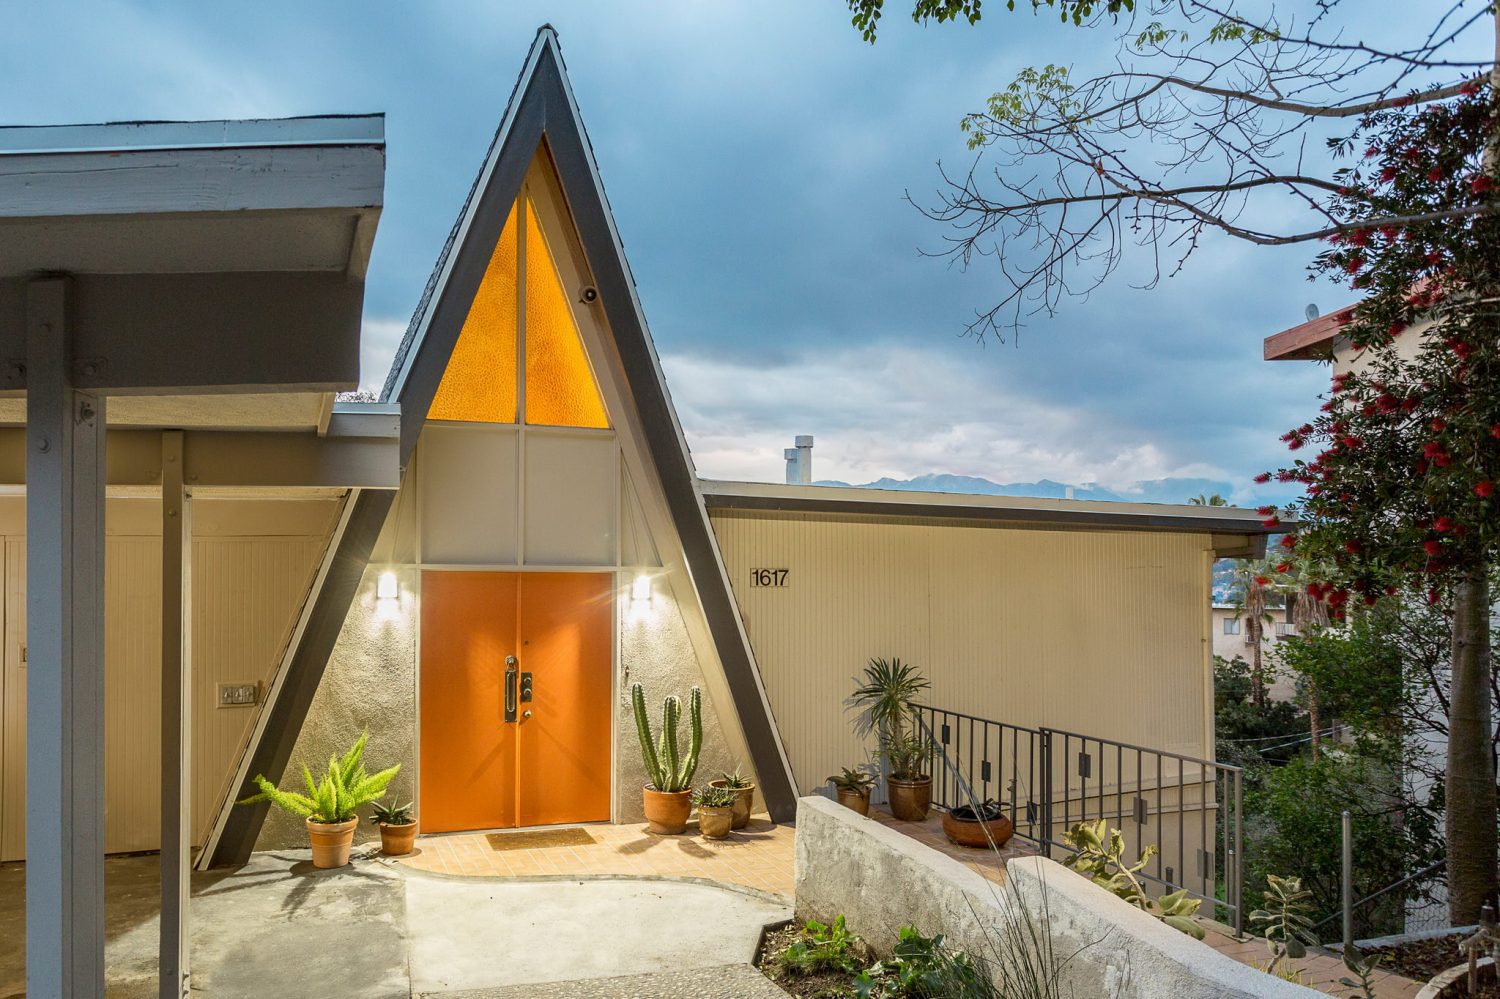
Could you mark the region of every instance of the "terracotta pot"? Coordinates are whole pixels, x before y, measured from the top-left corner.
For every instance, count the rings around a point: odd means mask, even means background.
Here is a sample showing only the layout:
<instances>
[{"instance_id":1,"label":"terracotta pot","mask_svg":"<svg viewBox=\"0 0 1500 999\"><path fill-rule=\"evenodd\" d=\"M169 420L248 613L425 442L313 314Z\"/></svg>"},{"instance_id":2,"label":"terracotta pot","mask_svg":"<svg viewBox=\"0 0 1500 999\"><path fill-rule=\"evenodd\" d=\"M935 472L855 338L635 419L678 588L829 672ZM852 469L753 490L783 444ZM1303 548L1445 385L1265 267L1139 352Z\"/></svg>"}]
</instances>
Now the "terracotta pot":
<instances>
[{"instance_id":1,"label":"terracotta pot","mask_svg":"<svg viewBox=\"0 0 1500 999\"><path fill-rule=\"evenodd\" d=\"M942 812L942 822L944 831L949 840L956 844L968 847L984 848L1004 846L1013 835L1013 825L1011 819L1003 815L996 819L987 821L957 819L949 812Z\"/></svg>"},{"instance_id":2,"label":"terracotta pot","mask_svg":"<svg viewBox=\"0 0 1500 999\"><path fill-rule=\"evenodd\" d=\"M750 818L754 792L754 784L746 787L733 789L736 797L733 807L733 829L741 829L747 826ZM710 786L721 788L725 786L723 779L710 781Z\"/></svg>"},{"instance_id":3,"label":"terracotta pot","mask_svg":"<svg viewBox=\"0 0 1500 999\"><path fill-rule=\"evenodd\" d=\"M699 830L704 837L710 839L725 839L730 833L734 818L735 806L711 807L700 806L698 810Z\"/></svg>"},{"instance_id":4,"label":"terracotta pot","mask_svg":"<svg viewBox=\"0 0 1500 999\"><path fill-rule=\"evenodd\" d=\"M887 779L889 802L892 814L896 819L906 821L924 821L927 817L930 805L931 776L924 776L916 780L902 780L892 777Z\"/></svg>"},{"instance_id":5,"label":"terracotta pot","mask_svg":"<svg viewBox=\"0 0 1500 999\"><path fill-rule=\"evenodd\" d=\"M838 802L845 807L855 811L862 816L868 816L870 805L870 793L868 789L862 791L836 788Z\"/></svg>"},{"instance_id":6,"label":"terracotta pot","mask_svg":"<svg viewBox=\"0 0 1500 999\"><path fill-rule=\"evenodd\" d=\"M685 832L691 810L691 791L662 792L648 786L643 789L644 810L650 832L666 835L677 835Z\"/></svg>"},{"instance_id":7,"label":"terracotta pot","mask_svg":"<svg viewBox=\"0 0 1500 999\"><path fill-rule=\"evenodd\" d=\"M348 864L355 830L358 823L358 818L352 818L342 823L330 824L318 823L309 818L306 823L309 834L314 867L322 869L340 868Z\"/></svg>"},{"instance_id":8,"label":"terracotta pot","mask_svg":"<svg viewBox=\"0 0 1500 999\"><path fill-rule=\"evenodd\" d=\"M382 840L382 852L387 855L394 856L403 856L411 853L414 846L414 840L417 833L417 822L414 821L406 824L394 825L386 823L378 823Z\"/></svg>"}]
</instances>

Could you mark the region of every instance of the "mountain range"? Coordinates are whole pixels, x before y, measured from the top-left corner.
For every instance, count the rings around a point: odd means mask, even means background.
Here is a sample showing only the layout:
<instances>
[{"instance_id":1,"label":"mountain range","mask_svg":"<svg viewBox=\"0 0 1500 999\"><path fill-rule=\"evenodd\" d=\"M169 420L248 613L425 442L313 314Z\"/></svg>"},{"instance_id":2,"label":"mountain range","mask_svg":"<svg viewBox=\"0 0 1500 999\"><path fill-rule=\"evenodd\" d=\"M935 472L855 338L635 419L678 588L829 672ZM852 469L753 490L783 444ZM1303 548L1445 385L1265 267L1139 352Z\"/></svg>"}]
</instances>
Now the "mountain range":
<instances>
[{"instance_id":1,"label":"mountain range","mask_svg":"<svg viewBox=\"0 0 1500 999\"><path fill-rule=\"evenodd\" d=\"M909 479L897 479L886 477L870 482L856 484L835 480L820 480L815 484L858 488L927 491L1020 497L1065 498L1070 485L1048 479L1018 483L999 483L980 477L949 474L926 474ZM1074 499L1182 504L1199 495L1229 495L1234 487L1229 482L1204 478L1170 477L1140 481L1123 490L1112 490L1092 482L1071 486Z\"/></svg>"}]
</instances>

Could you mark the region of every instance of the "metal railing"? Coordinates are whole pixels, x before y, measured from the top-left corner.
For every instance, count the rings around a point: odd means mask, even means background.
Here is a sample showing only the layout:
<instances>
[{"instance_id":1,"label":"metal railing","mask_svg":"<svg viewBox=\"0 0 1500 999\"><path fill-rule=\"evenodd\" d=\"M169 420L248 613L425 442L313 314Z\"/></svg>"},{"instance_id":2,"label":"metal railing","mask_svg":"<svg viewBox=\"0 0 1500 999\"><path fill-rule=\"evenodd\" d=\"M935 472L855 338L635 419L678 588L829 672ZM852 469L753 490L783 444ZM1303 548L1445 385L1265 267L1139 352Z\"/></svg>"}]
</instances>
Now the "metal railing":
<instances>
[{"instance_id":1,"label":"metal railing","mask_svg":"<svg viewBox=\"0 0 1500 999\"><path fill-rule=\"evenodd\" d=\"M1330 940L1332 929L1342 923L1342 940L1345 944L1368 938L1446 929L1451 927L1446 905L1430 903L1412 906L1428 899L1434 887L1445 883L1446 860L1440 860L1358 899L1346 899L1340 911L1330 914L1312 925L1311 930L1326 942ZM1349 880L1352 874L1346 866L1344 879Z\"/></svg>"},{"instance_id":2,"label":"metal railing","mask_svg":"<svg viewBox=\"0 0 1500 999\"><path fill-rule=\"evenodd\" d=\"M1028 728L927 705L918 705L917 722L942 757L942 765L933 769L932 804L944 809L994 798L1009 812L1017 835L1051 857L1054 848L1069 849L1062 837L1074 824L1102 819L1123 832L1131 859L1150 844L1158 850L1139 876L1166 892L1182 889L1212 906L1212 915L1240 930L1243 924L1241 857L1243 853L1241 768L1172 752L1046 727Z\"/></svg>"}]
</instances>

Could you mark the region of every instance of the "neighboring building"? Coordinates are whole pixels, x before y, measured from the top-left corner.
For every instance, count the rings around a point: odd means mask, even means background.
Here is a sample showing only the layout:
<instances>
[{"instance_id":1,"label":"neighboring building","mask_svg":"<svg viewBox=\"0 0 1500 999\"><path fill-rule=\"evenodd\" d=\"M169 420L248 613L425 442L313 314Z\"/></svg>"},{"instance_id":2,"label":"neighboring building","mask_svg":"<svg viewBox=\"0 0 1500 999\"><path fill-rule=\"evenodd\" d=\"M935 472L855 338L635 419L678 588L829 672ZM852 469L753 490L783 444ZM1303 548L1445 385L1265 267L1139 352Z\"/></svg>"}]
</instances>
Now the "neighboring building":
<instances>
[{"instance_id":1,"label":"neighboring building","mask_svg":"<svg viewBox=\"0 0 1500 999\"><path fill-rule=\"evenodd\" d=\"M1250 625L1238 608L1230 603L1215 601L1212 605L1212 626L1213 655L1229 660L1239 657L1251 662L1253 648ZM1268 609L1273 620L1264 624L1262 636L1262 657L1267 669L1271 668L1277 642L1296 634L1296 626L1290 622L1287 610L1281 606ZM1268 687L1268 696L1278 700L1292 700L1296 695L1295 685L1286 677L1276 673Z\"/></svg>"},{"instance_id":2,"label":"neighboring building","mask_svg":"<svg viewBox=\"0 0 1500 999\"><path fill-rule=\"evenodd\" d=\"M277 779L326 760L369 727L371 763L404 765L397 793L415 798L425 832L640 819L643 771L628 699L632 683L644 683L655 720L664 695L704 690L704 776L741 765L755 772L762 806L780 822L833 771L866 759L844 706L856 673L875 655L914 661L930 679L932 704L1019 725L1050 726L1202 758L1213 756L1210 591L1214 559L1262 555L1266 532L1254 512L1235 509L705 481L695 474L551 29L540 31L487 155L398 350L379 403L352 406L351 418L399 423L401 481L297 492L237 493L200 501L193 584L196 730L192 836L202 866L240 861L253 849L303 844L306 831L263 807L234 807L257 772ZM138 722L111 727L110 850L154 847L155 683L162 596L150 587L155 543L132 547L134 503L149 517L161 501L146 488L113 500L108 638L110 716ZM12 721L24 696L24 632L6 626L4 772L25 773L25 746ZM274 410L298 433L338 438L342 410L322 398ZM24 538L0 505L7 556L7 606L20 598ZM1213 818L1202 811L1203 842L1177 843L1177 870L1212 869ZM23 794L8 786L0 804L5 856L19 857ZM243 427L266 417L240 396L213 416ZM369 228L340 228L362 265ZM176 411L139 417L155 428L186 422ZM1198 778L1178 763L1176 795ZM1137 776L1138 808L1153 791Z\"/></svg>"}]
</instances>

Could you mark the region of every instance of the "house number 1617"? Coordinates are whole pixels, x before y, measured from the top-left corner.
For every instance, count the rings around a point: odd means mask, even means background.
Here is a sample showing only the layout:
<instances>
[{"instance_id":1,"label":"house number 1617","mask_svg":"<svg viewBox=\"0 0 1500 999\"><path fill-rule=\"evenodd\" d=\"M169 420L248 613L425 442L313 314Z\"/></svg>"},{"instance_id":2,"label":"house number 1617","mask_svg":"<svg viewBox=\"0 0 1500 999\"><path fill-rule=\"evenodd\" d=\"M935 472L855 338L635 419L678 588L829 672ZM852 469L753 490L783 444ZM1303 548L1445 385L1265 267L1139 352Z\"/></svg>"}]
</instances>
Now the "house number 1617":
<instances>
[{"instance_id":1,"label":"house number 1617","mask_svg":"<svg viewBox=\"0 0 1500 999\"><path fill-rule=\"evenodd\" d=\"M788 568L756 568L751 570L752 587L786 587L789 573Z\"/></svg>"}]
</instances>

